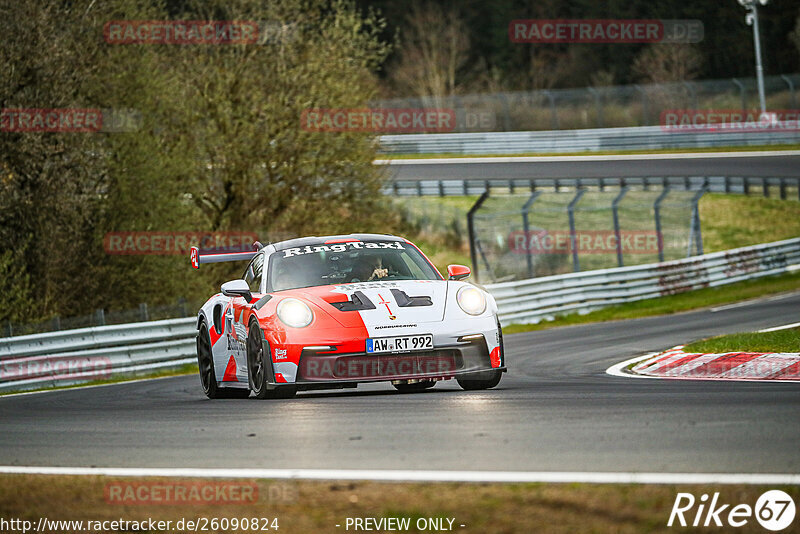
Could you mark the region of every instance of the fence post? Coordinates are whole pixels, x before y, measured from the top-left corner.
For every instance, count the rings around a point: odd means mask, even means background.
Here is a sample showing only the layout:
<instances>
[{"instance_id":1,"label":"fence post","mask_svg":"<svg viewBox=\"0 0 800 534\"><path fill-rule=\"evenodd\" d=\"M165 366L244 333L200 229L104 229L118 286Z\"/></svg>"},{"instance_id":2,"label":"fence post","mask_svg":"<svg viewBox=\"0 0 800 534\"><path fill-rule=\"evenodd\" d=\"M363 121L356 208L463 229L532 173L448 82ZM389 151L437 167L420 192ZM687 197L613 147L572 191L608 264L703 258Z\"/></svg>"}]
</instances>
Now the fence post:
<instances>
[{"instance_id":1,"label":"fence post","mask_svg":"<svg viewBox=\"0 0 800 534\"><path fill-rule=\"evenodd\" d=\"M654 217L657 236L658 250L659 262L664 262L664 252L663 237L662 233L660 212L661 204L670 191L670 187L668 185L654 202Z\"/></svg>"},{"instance_id":2,"label":"fence post","mask_svg":"<svg viewBox=\"0 0 800 534\"><path fill-rule=\"evenodd\" d=\"M465 117L465 110L463 106L463 103L461 99L458 95L452 95L448 98L453 104L453 109L455 107L456 117ZM458 131L466 131L460 129ZM440 105L436 107L441 107Z\"/></svg>"},{"instance_id":3,"label":"fence post","mask_svg":"<svg viewBox=\"0 0 800 534\"><path fill-rule=\"evenodd\" d=\"M788 85L791 97L791 105L792 109L796 109L797 107L795 91L793 82L791 80L787 75L784 74L780 76Z\"/></svg>"},{"instance_id":4,"label":"fence post","mask_svg":"<svg viewBox=\"0 0 800 534\"><path fill-rule=\"evenodd\" d=\"M533 191L522 209L523 229L525 241L526 259L528 275L528 278L534 278L532 257L529 245L530 244L529 233L530 230L529 225L529 216L528 216L530 208L533 203L540 194L540 191Z\"/></svg>"},{"instance_id":5,"label":"fence post","mask_svg":"<svg viewBox=\"0 0 800 534\"><path fill-rule=\"evenodd\" d=\"M612 209L614 230L616 239L616 247L618 266L623 268L623 260L621 240L619 219L618 214L618 206L629 189L628 187L623 187L620 192L615 198L612 203Z\"/></svg>"},{"instance_id":6,"label":"fence post","mask_svg":"<svg viewBox=\"0 0 800 534\"><path fill-rule=\"evenodd\" d=\"M188 316L187 307L187 301L185 297L180 297L178 300L178 306L180 309L182 316L184 317Z\"/></svg>"},{"instance_id":7,"label":"fence post","mask_svg":"<svg viewBox=\"0 0 800 534\"><path fill-rule=\"evenodd\" d=\"M692 200L692 214L690 240L687 250L687 257L691 256L692 241L694 240L697 255L702 255L703 253L702 237L700 225L699 210L698 204L700 199L707 191L707 186L704 184L698 192L694 196Z\"/></svg>"},{"instance_id":8,"label":"fence post","mask_svg":"<svg viewBox=\"0 0 800 534\"><path fill-rule=\"evenodd\" d=\"M467 213L468 235L470 246L470 255L476 282L479 278L478 274L479 268L477 260L477 246L474 225L474 215L486 200L489 196L490 192L488 188L487 188Z\"/></svg>"},{"instance_id":9,"label":"fence post","mask_svg":"<svg viewBox=\"0 0 800 534\"><path fill-rule=\"evenodd\" d=\"M13 335L13 328L12 324L10 320L9 319L6 323L7 338L8 337L12 337Z\"/></svg>"},{"instance_id":10,"label":"fence post","mask_svg":"<svg viewBox=\"0 0 800 534\"><path fill-rule=\"evenodd\" d=\"M52 327L53 331L57 331L61 330L61 326L60 317L59 315L55 315L52 319Z\"/></svg>"},{"instance_id":11,"label":"fence post","mask_svg":"<svg viewBox=\"0 0 800 534\"><path fill-rule=\"evenodd\" d=\"M744 176L746 177L741 178L743 179L743 193L745 196L749 195L749 182L748 177Z\"/></svg>"},{"instance_id":12,"label":"fence post","mask_svg":"<svg viewBox=\"0 0 800 534\"><path fill-rule=\"evenodd\" d=\"M557 109L555 103L555 97L549 90L545 90L541 92L548 98L550 106L551 114L551 128L555 130L561 129L560 128L559 122L557 114Z\"/></svg>"},{"instance_id":13,"label":"fence post","mask_svg":"<svg viewBox=\"0 0 800 534\"><path fill-rule=\"evenodd\" d=\"M642 100L642 125L646 126L650 125L650 121L648 101L647 95L645 90L638 83L633 87L641 94Z\"/></svg>"},{"instance_id":14,"label":"fence post","mask_svg":"<svg viewBox=\"0 0 800 534\"><path fill-rule=\"evenodd\" d=\"M95 320L96 326L103 326L105 325L105 321L104 310L102 309L97 309L95 313Z\"/></svg>"},{"instance_id":15,"label":"fence post","mask_svg":"<svg viewBox=\"0 0 800 534\"><path fill-rule=\"evenodd\" d=\"M571 200L567 208L570 231L570 238L572 250L573 267L573 271L577 272L580 270L576 231L574 217L574 209L577 204L586 191L585 189L579 189L576 193L575 197Z\"/></svg>"},{"instance_id":16,"label":"fence post","mask_svg":"<svg viewBox=\"0 0 800 534\"><path fill-rule=\"evenodd\" d=\"M769 185L768 178L764 177L761 178L762 182L762 185L763 195L765 198L769 198Z\"/></svg>"},{"instance_id":17,"label":"fence post","mask_svg":"<svg viewBox=\"0 0 800 534\"><path fill-rule=\"evenodd\" d=\"M139 308L140 319L143 321L148 321L149 319L148 307L146 303L140 303Z\"/></svg>"},{"instance_id":18,"label":"fence post","mask_svg":"<svg viewBox=\"0 0 800 534\"><path fill-rule=\"evenodd\" d=\"M743 115L745 115L747 110L746 94L746 90L743 84L737 78L733 78L732 81L739 89L740 93L741 105L742 106L741 110Z\"/></svg>"},{"instance_id":19,"label":"fence post","mask_svg":"<svg viewBox=\"0 0 800 534\"><path fill-rule=\"evenodd\" d=\"M508 102L508 98L506 93L497 93L498 98L502 101L503 115L503 121L504 131L511 131L510 116L510 107Z\"/></svg>"},{"instance_id":20,"label":"fence post","mask_svg":"<svg viewBox=\"0 0 800 534\"><path fill-rule=\"evenodd\" d=\"M597 114L597 120L598 128L603 128L604 126L603 112L600 92L593 87L587 87L588 91L594 98Z\"/></svg>"},{"instance_id":21,"label":"fence post","mask_svg":"<svg viewBox=\"0 0 800 534\"><path fill-rule=\"evenodd\" d=\"M694 87L690 82L684 80L683 84L689 91L692 97L693 107L694 111L698 109L698 104L696 91Z\"/></svg>"},{"instance_id":22,"label":"fence post","mask_svg":"<svg viewBox=\"0 0 800 534\"><path fill-rule=\"evenodd\" d=\"M781 177L780 180L780 196L781 200L786 200L787 193L786 192L786 183L785 178Z\"/></svg>"}]
</instances>

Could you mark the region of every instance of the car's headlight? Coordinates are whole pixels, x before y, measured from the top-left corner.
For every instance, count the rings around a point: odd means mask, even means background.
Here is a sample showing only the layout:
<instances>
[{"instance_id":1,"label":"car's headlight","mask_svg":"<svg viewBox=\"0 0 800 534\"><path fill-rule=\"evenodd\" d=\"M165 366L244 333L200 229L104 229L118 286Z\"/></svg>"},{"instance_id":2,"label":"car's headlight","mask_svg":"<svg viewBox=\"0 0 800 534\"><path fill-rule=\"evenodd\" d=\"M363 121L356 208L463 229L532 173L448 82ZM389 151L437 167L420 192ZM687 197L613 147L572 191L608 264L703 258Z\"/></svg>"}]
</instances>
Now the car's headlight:
<instances>
[{"instance_id":1,"label":"car's headlight","mask_svg":"<svg viewBox=\"0 0 800 534\"><path fill-rule=\"evenodd\" d=\"M486 300L483 293L476 288L468 286L464 286L457 292L457 301L462 310L468 314L473 315L480 315L486 310Z\"/></svg>"},{"instance_id":2,"label":"car's headlight","mask_svg":"<svg viewBox=\"0 0 800 534\"><path fill-rule=\"evenodd\" d=\"M295 328L302 328L307 326L313 321L313 314L310 308L301 300L294 298L284 298L277 306L277 314L280 320L287 326Z\"/></svg>"}]
</instances>

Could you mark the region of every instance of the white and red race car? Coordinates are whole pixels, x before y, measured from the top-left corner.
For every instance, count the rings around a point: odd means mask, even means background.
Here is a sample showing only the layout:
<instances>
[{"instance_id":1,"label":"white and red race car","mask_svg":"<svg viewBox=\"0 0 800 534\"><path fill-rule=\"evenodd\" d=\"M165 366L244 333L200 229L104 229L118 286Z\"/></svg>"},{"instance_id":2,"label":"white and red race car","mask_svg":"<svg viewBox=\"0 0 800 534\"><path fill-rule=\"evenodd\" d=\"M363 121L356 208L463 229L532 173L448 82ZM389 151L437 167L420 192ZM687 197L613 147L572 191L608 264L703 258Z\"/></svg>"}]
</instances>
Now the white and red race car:
<instances>
[{"instance_id":1,"label":"white and red race car","mask_svg":"<svg viewBox=\"0 0 800 534\"><path fill-rule=\"evenodd\" d=\"M357 383L389 381L401 392L421 391L434 386L437 381L455 378L464 390L496 387L506 369L496 303L490 294L462 280L471 274L466 266L450 265L446 280L417 247L406 239L389 235L355 234L338 236L300 238L263 246L252 252L202 255L193 247L191 260L194 268L203 263L250 260L242 278L225 283L200 309L197 320L197 351L200 377L205 394L210 398L245 398L252 391L257 398L291 397L299 390L357 387Z\"/></svg>"}]
</instances>

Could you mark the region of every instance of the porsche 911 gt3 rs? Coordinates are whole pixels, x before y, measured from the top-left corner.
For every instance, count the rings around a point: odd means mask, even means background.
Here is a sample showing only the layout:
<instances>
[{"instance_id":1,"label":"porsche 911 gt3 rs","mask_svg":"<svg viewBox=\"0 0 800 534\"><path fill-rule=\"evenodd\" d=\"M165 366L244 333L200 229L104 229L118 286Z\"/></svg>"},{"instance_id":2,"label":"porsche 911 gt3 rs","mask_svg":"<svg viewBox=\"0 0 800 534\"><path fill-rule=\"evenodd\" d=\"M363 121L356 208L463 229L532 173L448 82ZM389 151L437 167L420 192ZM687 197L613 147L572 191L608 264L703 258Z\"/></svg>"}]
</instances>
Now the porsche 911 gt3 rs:
<instances>
[{"instance_id":1,"label":"porsche 911 gt3 rs","mask_svg":"<svg viewBox=\"0 0 800 534\"><path fill-rule=\"evenodd\" d=\"M223 261L249 261L242 278L222 284L221 292L211 297L200 309L197 318L197 354L202 388L209 398L245 398L252 392L258 398L292 397L298 390L351 388L366 382L389 381L400 392L422 391L435 385L437 381L455 378L461 387L468 390L495 387L505 369L502 334L493 297L481 289L464 281L471 272L466 266L450 265L446 280L414 244L398 236L370 234L352 234L337 236L300 238L262 246L251 252L203 255L194 247L191 251L192 266Z\"/></svg>"}]
</instances>

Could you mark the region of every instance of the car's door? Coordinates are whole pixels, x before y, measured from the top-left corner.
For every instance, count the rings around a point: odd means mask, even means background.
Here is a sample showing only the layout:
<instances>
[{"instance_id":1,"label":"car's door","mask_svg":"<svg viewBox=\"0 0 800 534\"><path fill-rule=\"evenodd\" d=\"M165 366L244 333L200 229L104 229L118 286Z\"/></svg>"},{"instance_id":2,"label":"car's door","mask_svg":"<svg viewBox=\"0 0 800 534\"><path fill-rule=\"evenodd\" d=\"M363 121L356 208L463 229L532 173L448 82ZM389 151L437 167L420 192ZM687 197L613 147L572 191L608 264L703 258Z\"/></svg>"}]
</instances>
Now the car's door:
<instances>
[{"instance_id":1,"label":"car's door","mask_svg":"<svg viewBox=\"0 0 800 534\"><path fill-rule=\"evenodd\" d=\"M226 377L225 381L237 381L246 383L248 378L246 345L247 341L247 326L250 315L250 303L262 297L261 284L263 276L264 258L263 252L254 256L244 273L243 278L250 288L252 296L249 302L242 297L231 298L230 305L226 310L226 325L225 332L229 336L228 345L228 353L225 359L226 365L222 375Z\"/></svg>"}]
</instances>

